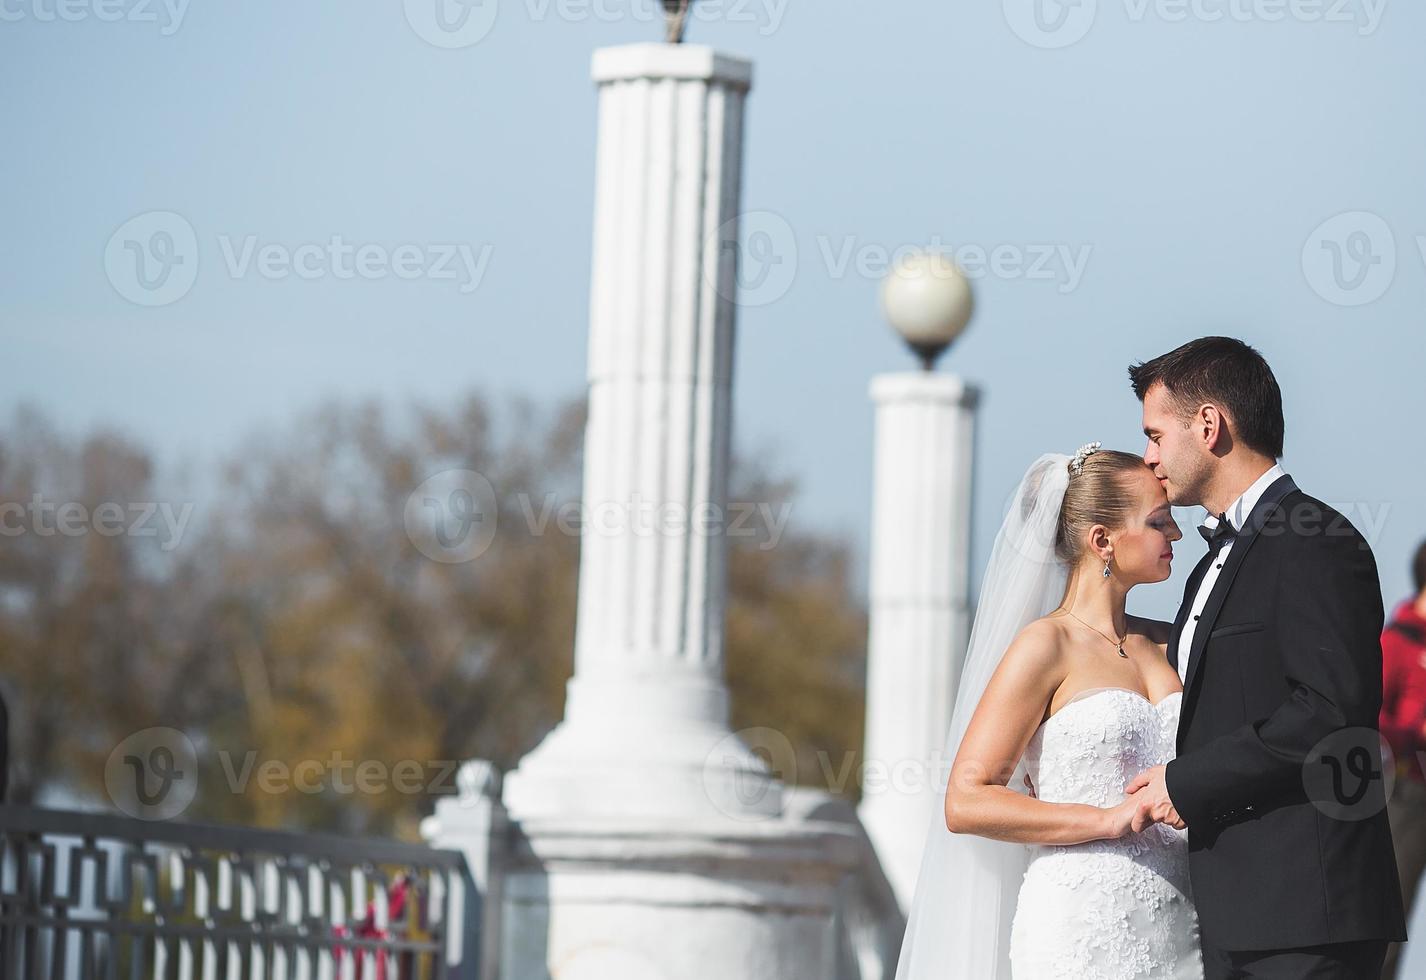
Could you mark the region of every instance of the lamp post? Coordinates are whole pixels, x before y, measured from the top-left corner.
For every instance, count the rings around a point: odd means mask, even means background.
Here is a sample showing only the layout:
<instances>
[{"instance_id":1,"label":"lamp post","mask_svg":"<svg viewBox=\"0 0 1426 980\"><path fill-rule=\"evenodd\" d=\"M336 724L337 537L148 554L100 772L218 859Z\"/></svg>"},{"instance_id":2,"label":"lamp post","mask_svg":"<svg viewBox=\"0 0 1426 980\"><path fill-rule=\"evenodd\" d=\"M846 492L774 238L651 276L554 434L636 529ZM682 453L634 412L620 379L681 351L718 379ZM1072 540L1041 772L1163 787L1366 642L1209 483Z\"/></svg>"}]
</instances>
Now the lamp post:
<instances>
[{"instance_id":1,"label":"lamp post","mask_svg":"<svg viewBox=\"0 0 1426 980\"><path fill-rule=\"evenodd\" d=\"M863 798L858 810L904 911L910 906L928 821L940 812L935 767L951 761L936 759L947 731L969 630L968 573L974 422L978 391L954 375L933 370L936 361L966 328L974 307L969 282L950 259L935 252L917 252L898 262L881 285L881 305L886 318L921 362L922 370L876 375L869 386L876 409L870 575L867 712L865 754L869 770L886 773Z\"/></svg>"}]
</instances>

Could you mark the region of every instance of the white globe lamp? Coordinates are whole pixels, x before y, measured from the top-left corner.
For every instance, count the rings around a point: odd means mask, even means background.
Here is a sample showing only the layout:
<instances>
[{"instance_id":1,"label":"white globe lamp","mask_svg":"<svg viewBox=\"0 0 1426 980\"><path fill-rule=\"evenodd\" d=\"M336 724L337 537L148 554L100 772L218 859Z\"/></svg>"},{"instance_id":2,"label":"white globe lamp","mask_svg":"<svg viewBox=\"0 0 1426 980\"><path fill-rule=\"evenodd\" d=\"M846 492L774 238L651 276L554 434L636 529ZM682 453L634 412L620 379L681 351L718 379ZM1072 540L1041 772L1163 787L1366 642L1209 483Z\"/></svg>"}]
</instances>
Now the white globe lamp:
<instances>
[{"instance_id":1,"label":"white globe lamp","mask_svg":"<svg viewBox=\"0 0 1426 980\"><path fill-rule=\"evenodd\" d=\"M899 258L884 278L881 289L881 305L884 316L920 359L925 370L931 371L938 356L964 331L973 311L973 297L968 280L952 260L940 252L916 251Z\"/></svg>"}]
</instances>

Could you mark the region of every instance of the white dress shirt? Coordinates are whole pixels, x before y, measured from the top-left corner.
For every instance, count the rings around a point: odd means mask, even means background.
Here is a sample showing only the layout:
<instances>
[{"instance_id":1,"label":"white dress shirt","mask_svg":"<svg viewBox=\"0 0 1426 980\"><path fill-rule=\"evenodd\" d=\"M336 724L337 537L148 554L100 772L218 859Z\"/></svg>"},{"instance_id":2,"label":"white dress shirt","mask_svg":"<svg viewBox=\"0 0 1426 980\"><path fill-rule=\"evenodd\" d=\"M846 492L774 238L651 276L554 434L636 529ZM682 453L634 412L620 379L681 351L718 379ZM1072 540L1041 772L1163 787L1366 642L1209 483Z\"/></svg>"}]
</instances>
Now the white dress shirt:
<instances>
[{"instance_id":1,"label":"white dress shirt","mask_svg":"<svg viewBox=\"0 0 1426 980\"><path fill-rule=\"evenodd\" d=\"M1189 617L1185 621L1179 640L1178 653L1178 671L1181 681L1186 682L1188 662L1198 620L1204 609L1225 562L1235 543L1231 540L1221 547L1218 556L1208 568L1193 599ZM1246 490L1224 513L1234 530L1241 531L1248 517L1267 488L1286 473L1276 462ZM1218 516L1210 514L1201 526L1211 532L1218 526Z\"/></svg>"}]
</instances>

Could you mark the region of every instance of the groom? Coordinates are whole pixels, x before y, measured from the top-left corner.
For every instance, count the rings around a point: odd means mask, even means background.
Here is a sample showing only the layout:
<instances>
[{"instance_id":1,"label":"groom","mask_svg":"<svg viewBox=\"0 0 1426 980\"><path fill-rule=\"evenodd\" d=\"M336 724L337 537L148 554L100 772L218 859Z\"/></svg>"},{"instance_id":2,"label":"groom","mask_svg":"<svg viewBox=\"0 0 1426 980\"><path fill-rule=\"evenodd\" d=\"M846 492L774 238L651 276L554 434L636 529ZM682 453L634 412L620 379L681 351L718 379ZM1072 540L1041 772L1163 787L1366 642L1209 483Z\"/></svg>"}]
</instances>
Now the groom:
<instances>
[{"instance_id":1,"label":"groom","mask_svg":"<svg viewBox=\"0 0 1426 980\"><path fill-rule=\"evenodd\" d=\"M1377 978L1388 942L1405 938L1404 917L1387 817L1377 726L1381 697L1383 608L1375 562L1368 543L1339 512L1300 491L1276 462L1282 453L1284 426L1280 390L1269 366L1257 351L1236 339L1210 337L1197 340L1129 370L1149 442L1144 456L1175 506L1203 505L1210 515L1201 529L1209 550L1191 574L1167 648L1184 686L1175 760L1136 776L1125 791L1147 787L1133 829L1158 821L1188 830L1190 875L1208 978Z\"/></svg>"}]
</instances>

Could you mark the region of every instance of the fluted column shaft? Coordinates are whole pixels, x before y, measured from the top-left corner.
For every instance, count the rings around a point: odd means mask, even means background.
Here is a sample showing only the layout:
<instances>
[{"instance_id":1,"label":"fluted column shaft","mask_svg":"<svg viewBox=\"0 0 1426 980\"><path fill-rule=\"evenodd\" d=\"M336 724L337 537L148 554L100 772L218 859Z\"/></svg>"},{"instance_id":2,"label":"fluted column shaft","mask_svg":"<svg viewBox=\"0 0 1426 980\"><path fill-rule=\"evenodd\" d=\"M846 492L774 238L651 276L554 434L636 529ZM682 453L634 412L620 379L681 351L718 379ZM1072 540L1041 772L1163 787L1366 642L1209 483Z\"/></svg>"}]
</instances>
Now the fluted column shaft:
<instances>
[{"instance_id":1,"label":"fluted column shaft","mask_svg":"<svg viewBox=\"0 0 1426 980\"><path fill-rule=\"evenodd\" d=\"M559 760L563 768L602 767L654 772L643 791L659 798L658 770L670 775L669 785L687 783L728 735L728 700L723 676L727 506L735 316L735 283L743 108L751 77L750 63L692 45L639 44L598 50L592 74L600 89L588 369L589 396L584 459L584 513L575 642L575 675L569 683L565 720L511 777L506 803L538 808L525 775ZM766 770L734 739L729 771L763 780ZM567 786L559 795L567 805L606 810L610 801L585 799ZM680 810L679 791L650 803L656 809Z\"/></svg>"}]
</instances>

